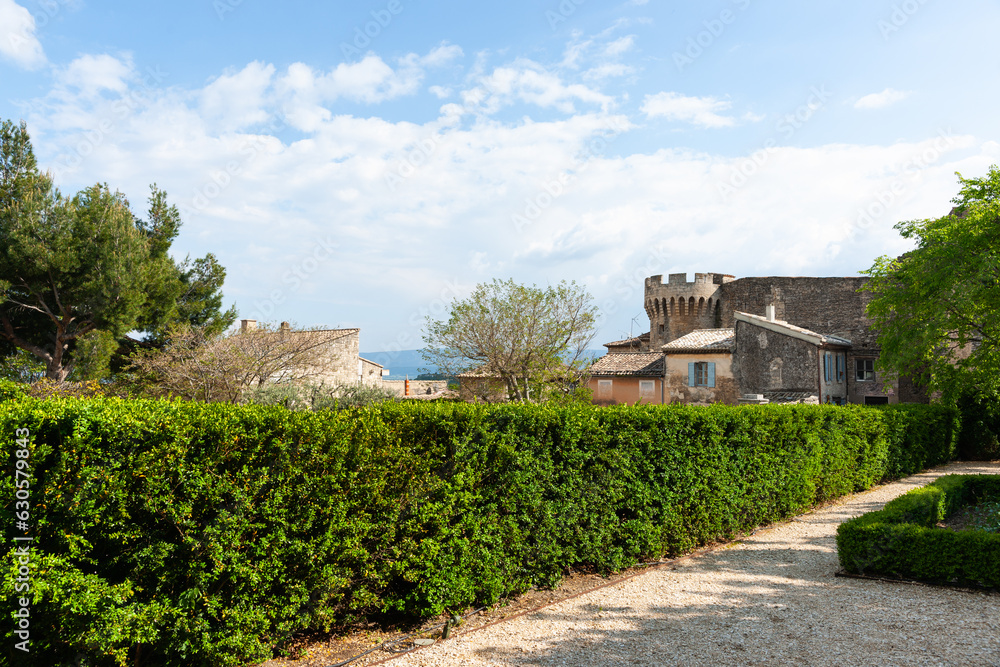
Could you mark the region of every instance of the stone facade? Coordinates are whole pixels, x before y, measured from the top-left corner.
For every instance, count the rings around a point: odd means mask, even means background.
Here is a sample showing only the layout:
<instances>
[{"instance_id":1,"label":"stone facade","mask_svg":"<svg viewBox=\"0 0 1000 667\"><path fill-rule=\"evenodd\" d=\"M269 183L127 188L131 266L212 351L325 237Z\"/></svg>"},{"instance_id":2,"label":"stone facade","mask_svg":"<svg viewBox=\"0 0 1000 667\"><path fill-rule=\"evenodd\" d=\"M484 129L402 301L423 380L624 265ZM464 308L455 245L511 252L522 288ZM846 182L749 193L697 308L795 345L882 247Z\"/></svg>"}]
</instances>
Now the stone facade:
<instances>
[{"instance_id":1,"label":"stone facade","mask_svg":"<svg viewBox=\"0 0 1000 667\"><path fill-rule=\"evenodd\" d=\"M848 402L848 377L847 354L850 349L850 341L836 337L826 336L777 320L772 320L743 313L736 313L736 347L740 353L734 356L733 373L742 394L816 396L816 402L843 404Z\"/></svg>"},{"instance_id":2,"label":"stone facade","mask_svg":"<svg viewBox=\"0 0 1000 667\"><path fill-rule=\"evenodd\" d=\"M277 331L269 332L267 336L311 336L320 337L323 341L318 363L320 370L310 376L309 382L330 387L352 386L360 383L378 385L382 384L382 366L359 356L359 346L360 330L356 328L342 329L295 331L285 321ZM257 331L256 321L246 319L241 321L241 331Z\"/></svg>"},{"instance_id":3,"label":"stone facade","mask_svg":"<svg viewBox=\"0 0 1000 667\"><path fill-rule=\"evenodd\" d=\"M709 405L714 403L737 404L739 393L732 371L732 354L728 352L715 351L711 352L678 352L666 354L666 389L669 403L675 402L693 405ZM692 364L714 364L714 382L709 386L698 386L697 381L691 385Z\"/></svg>"},{"instance_id":4,"label":"stone facade","mask_svg":"<svg viewBox=\"0 0 1000 667\"><path fill-rule=\"evenodd\" d=\"M879 345L864 310L872 295L862 290L868 279L864 277L755 277L741 278L719 273L696 273L690 283L687 274L670 274L665 283L661 274L645 279L644 306L650 321L650 333L607 344L609 356L666 353L665 386L666 402L737 402L741 394L800 397L805 401L865 403L928 402L928 396L908 378L897 380L880 376L877 367ZM681 353L668 351L670 344L693 333L729 328L737 331L730 364L730 379L723 375L716 376L732 386L711 393L699 387L689 392L683 383L685 373ZM766 327L746 319L740 324L738 313L764 320L764 315L781 326ZM798 336L804 331L814 338Z\"/></svg>"},{"instance_id":5,"label":"stone facade","mask_svg":"<svg viewBox=\"0 0 1000 667\"><path fill-rule=\"evenodd\" d=\"M382 382L385 388L400 397L406 397L406 385L409 384L409 396L413 397L424 396L432 396L442 394L448 390L448 380L386 380Z\"/></svg>"}]
</instances>

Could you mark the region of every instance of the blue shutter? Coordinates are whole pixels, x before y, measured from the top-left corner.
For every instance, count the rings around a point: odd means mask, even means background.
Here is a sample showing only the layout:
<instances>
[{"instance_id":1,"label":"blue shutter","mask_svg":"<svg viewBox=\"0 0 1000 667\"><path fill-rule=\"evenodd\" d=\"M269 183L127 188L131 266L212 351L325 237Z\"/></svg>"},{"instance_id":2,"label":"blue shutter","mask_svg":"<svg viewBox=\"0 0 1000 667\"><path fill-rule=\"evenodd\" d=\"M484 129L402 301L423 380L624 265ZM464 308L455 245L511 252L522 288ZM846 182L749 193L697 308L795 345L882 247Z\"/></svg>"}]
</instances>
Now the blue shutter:
<instances>
[{"instance_id":1,"label":"blue shutter","mask_svg":"<svg viewBox=\"0 0 1000 667\"><path fill-rule=\"evenodd\" d=\"M830 354L825 352L824 357L824 378L827 383L829 383L831 378L830 360Z\"/></svg>"},{"instance_id":2,"label":"blue shutter","mask_svg":"<svg viewBox=\"0 0 1000 667\"><path fill-rule=\"evenodd\" d=\"M716 365L713 361L708 364L708 387L715 387L715 379Z\"/></svg>"},{"instance_id":3,"label":"blue shutter","mask_svg":"<svg viewBox=\"0 0 1000 667\"><path fill-rule=\"evenodd\" d=\"M688 386L693 387L695 386L695 366L694 362L689 362L688 367Z\"/></svg>"}]
</instances>

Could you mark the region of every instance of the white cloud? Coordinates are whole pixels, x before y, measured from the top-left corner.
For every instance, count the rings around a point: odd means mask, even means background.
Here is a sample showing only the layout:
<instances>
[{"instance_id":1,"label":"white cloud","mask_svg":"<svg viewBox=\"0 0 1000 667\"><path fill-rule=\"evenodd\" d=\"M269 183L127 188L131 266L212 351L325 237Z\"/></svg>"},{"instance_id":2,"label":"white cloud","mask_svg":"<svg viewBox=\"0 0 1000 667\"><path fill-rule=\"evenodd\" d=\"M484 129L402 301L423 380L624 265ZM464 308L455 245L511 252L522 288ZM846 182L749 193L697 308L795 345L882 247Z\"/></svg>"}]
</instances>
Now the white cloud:
<instances>
[{"instance_id":1,"label":"white cloud","mask_svg":"<svg viewBox=\"0 0 1000 667\"><path fill-rule=\"evenodd\" d=\"M57 80L64 86L77 89L83 96L93 96L105 91L123 94L127 89L135 68L129 55L119 58L106 54L97 55L87 54L74 59L68 66L57 73Z\"/></svg>"},{"instance_id":2,"label":"white cloud","mask_svg":"<svg viewBox=\"0 0 1000 667\"><path fill-rule=\"evenodd\" d=\"M633 68L620 63L610 63L592 68L583 73L583 79L590 81L598 81L609 78L626 76L634 72Z\"/></svg>"},{"instance_id":3,"label":"white cloud","mask_svg":"<svg viewBox=\"0 0 1000 667\"><path fill-rule=\"evenodd\" d=\"M629 35L629 36L622 37L608 44L605 48L605 54L613 57L622 55L633 48L634 44L634 36Z\"/></svg>"},{"instance_id":4,"label":"white cloud","mask_svg":"<svg viewBox=\"0 0 1000 667\"><path fill-rule=\"evenodd\" d=\"M25 69L34 70L44 65L46 61L44 50L36 35L36 24L34 18L29 11L12 0L0 0L0 54Z\"/></svg>"},{"instance_id":5,"label":"white cloud","mask_svg":"<svg viewBox=\"0 0 1000 667\"><path fill-rule=\"evenodd\" d=\"M485 108L519 101L547 109L585 107L557 120L480 115L471 123L453 123L448 113L468 113L468 107L446 104L441 116L421 124L327 109L331 96L376 95L407 66L376 61L339 79L299 63L278 74L269 64L253 63L195 90L163 88L80 152L81 131L99 127L102 109L73 97L60 112L74 123L47 127L39 156L42 168L56 167L62 154L82 155L82 165L57 172L57 185L70 192L96 180L107 181L140 203L155 180L182 209L185 225L175 245L180 254L215 252L227 270L226 294L246 317L351 326L364 324L363 345L376 349L396 342L403 350L420 347L419 328L426 314L442 317L450 296L493 276L542 285L574 277L594 294L611 326L625 326L642 307L642 278L649 275L712 269L740 275L849 275L868 267L876 256L904 250L893 223L946 213L956 187L953 172L980 173L1000 159L1000 145L977 145L966 136L939 145L937 138L888 146L839 144L806 148L776 147L728 200L718 190L749 160L679 149L638 152L626 150L629 119L602 111L614 101L531 62L519 61L494 69L476 89ZM302 135L290 142L260 128L252 132L219 123L220 114L253 119L262 109L275 118L293 99ZM684 109L669 98L644 103L644 112L710 125L722 118L730 103L701 97ZM874 211L872 225L858 226L862 211ZM232 108L222 99L229 90Z\"/></svg>"},{"instance_id":6,"label":"white cloud","mask_svg":"<svg viewBox=\"0 0 1000 667\"><path fill-rule=\"evenodd\" d=\"M265 108L267 91L271 86L275 69L272 65L254 61L235 74L225 74L215 79L202 90L200 96L202 113L208 118L220 121L229 129L240 129L267 119L269 114Z\"/></svg>"},{"instance_id":7,"label":"white cloud","mask_svg":"<svg viewBox=\"0 0 1000 667\"><path fill-rule=\"evenodd\" d=\"M551 71L539 64L525 59L519 59L510 65L498 67L490 74L480 77L477 86L461 92L466 109L474 109L491 115L503 107L518 102L530 104L543 108L553 108L565 113L576 113L576 103L598 105L605 111L613 105L613 98L585 85L564 83L559 74Z\"/></svg>"},{"instance_id":8,"label":"white cloud","mask_svg":"<svg viewBox=\"0 0 1000 667\"><path fill-rule=\"evenodd\" d=\"M725 111L731 108L731 102L726 100L718 100L712 97L688 97L675 92L662 92L654 95L647 95L640 109L644 113L650 118L663 117L669 120L688 122L701 127L709 128L730 127L735 125L735 118L721 115L715 112Z\"/></svg>"},{"instance_id":9,"label":"white cloud","mask_svg":"<svg viewBox=\"0 0 1000 667\"><path fill-rule=\"evenodd\" d=\"M909 97L910 92L895 90L891 88L887 88L881 92L867 95L856 101L853 108L860 109L879 109L888 107Z\"/></svg>"}]
</instances>

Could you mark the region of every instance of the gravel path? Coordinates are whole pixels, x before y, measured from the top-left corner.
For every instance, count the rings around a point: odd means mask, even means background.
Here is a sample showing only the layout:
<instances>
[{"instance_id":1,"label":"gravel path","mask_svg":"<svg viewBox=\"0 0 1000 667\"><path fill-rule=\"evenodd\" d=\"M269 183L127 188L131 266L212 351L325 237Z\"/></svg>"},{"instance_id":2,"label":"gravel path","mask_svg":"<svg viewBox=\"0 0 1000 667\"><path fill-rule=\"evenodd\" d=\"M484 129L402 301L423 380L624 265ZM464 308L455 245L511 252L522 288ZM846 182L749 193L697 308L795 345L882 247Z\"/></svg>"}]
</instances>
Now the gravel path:
<instances>
[{"instance_id":1,"label":"gravel path","mask_svg":"<svg viewBox=\"0 0 1000 667\"><path fill-rule=\"evenodd\" d=\"M847 498L836 504L760 531L745 540L685 559L620 583L475 632L458 636L390 661L391 667L445 665L916 665L1000 665L1000 595L837 577L836 527L846 519L881 507L889 500L948 473L1000 473L1000 462L988 463L955 463Z\"/></svg>"}]
</instances>

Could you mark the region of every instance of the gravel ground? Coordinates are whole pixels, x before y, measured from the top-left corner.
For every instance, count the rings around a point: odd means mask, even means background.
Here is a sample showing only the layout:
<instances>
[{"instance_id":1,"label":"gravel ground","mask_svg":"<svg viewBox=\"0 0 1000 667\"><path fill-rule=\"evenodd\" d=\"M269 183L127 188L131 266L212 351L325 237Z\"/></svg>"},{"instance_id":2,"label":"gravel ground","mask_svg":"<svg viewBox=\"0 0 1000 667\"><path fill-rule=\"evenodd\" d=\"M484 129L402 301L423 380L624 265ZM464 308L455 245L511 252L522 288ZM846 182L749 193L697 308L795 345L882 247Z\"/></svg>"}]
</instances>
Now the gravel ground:
<instances>
[{"instance_id":1,"label":"gravel ground","mask_svg":"<svg viewBox=\"0 0 1000 667\"><path fill-rule=\"evenodd\" d=\"M834 577L839 568L834 533L843 520L883 507L885 502L948 473L1000 473L1000 462L952 464L853 496L786 523L774 525L740 541L644 573L631 579L468 634L459 632L450 639L391 660L391 667L453 665L939 665L1000 665L1000 595L910 584Z\"/></svg>"}]
</instances>

